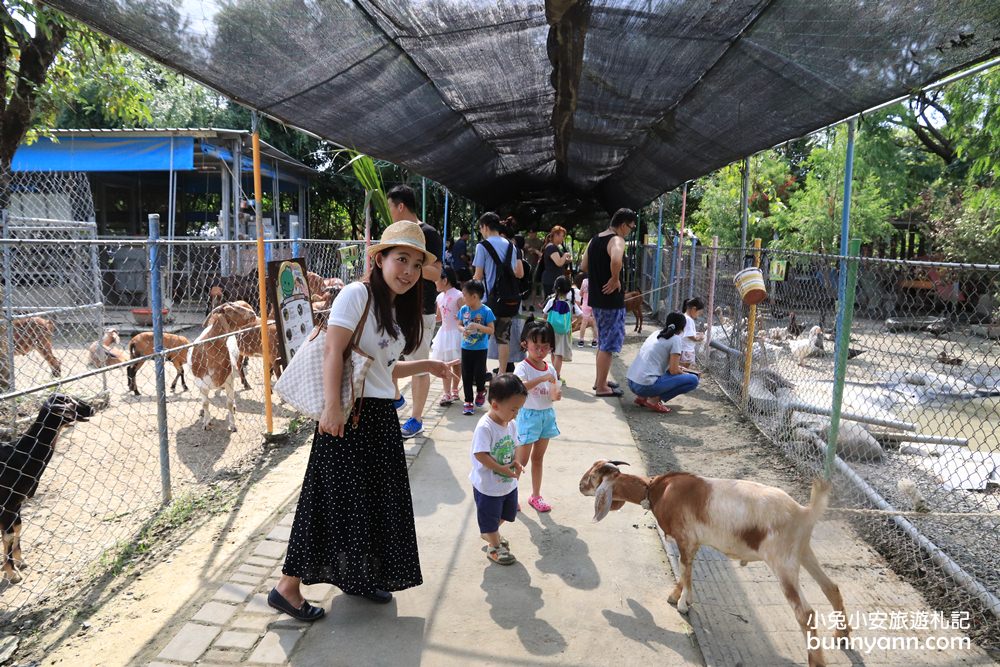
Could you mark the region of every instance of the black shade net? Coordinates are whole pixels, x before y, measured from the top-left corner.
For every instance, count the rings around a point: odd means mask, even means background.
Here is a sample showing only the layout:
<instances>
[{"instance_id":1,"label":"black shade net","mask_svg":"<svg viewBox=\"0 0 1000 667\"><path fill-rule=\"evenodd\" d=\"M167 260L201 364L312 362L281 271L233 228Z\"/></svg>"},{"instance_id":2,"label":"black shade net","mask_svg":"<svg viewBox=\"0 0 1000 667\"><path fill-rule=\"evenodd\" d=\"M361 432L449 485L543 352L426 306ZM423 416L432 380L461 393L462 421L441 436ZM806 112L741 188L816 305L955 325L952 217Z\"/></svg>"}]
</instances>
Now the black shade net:
<instances>
[{"instance_id":1,"label":"black shade net","mask_svg":"<svg viewBox=\"0 0 1000 667\"><path fill-rule=\"evenodd\" d=\"M52 0L48 3L251 107L338 143L404 166L488 205L528 199L561 203L595 198L604 208L637 207L689 179L904 94L959 69L1000 54L1000 3L995 0L934 1L864 0L705 0L572 2L320 0Z\"/></svg>"}]
</instances>

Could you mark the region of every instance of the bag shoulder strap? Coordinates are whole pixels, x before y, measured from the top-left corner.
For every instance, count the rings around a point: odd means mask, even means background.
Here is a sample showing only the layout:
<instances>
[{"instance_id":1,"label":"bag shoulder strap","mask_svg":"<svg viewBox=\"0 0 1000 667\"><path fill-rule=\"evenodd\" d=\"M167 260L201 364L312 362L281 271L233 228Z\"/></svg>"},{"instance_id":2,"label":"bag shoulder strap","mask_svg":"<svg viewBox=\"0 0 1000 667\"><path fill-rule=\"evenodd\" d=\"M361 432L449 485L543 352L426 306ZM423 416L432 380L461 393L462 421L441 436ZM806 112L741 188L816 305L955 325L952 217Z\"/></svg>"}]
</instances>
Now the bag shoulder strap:
<instances>
[{"instance_id":1,"label":"bag shoulder strap","mask_svg":"<svg viewBox=\"0 0 1000 667\"><path fill-rule=\"evenodd\" d=\"M357 344L359 342L364 330L370 310L372 295L371 289L369 283L362 283L365 285L367 298L363 312L352 338L352 346Z\"/></svg>"},{"instance_id":2,"label":"bag shoulder strap","mask_svg":"<svg viewBox=\"0 0 1000 667\"><path fill-rule=\"evenodd\" d=\"M488 240L484 240L482 243L494 262L505 274L509 273L512 274L513 272L509 265L512 255L513 243L507 242L509 243L506 255L506 262L501 262L499 255L493 245Z\"/></svg>"},{"instance_id":3,"label":"bag shoulder strap","mask_svg":"<svg viewBox=\"0 0 1000 667\"><path fill-rule=\"evenodd\" d=\"M345 359L350 356L352 348L357 346L364 331L370 309L372 297L371 289L369 283L362 283L365 285L367 297L363 312L351 338L349 345L345 348L344 355Z\"/></svg>"}]
</instances>

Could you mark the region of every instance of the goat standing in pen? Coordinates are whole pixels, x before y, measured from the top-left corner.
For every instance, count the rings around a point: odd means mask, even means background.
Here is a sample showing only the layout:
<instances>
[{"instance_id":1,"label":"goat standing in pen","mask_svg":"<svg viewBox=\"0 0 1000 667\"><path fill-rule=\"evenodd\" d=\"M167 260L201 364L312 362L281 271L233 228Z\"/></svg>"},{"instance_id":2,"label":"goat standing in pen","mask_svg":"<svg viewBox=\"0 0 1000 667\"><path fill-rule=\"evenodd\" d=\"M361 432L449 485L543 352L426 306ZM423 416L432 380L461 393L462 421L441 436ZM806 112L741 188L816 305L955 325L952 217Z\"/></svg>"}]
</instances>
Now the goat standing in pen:
<instances>
[{"instance_id":1,"label":"goat standing in pen","mask_svg":"<svg viewBox=\"0 0 1000 667\"><path fill-rule=\"evenodd\" d=\"M188 360L195 383L202 395L202 407L201 414L203 429L208 430L211 423L209 404L209 395L212 390L225 389L227 397L228 422L230 431L236 432L234 375L239 363L239 350L234 336L226 335L254 325L257 320L256 313L247 304L225 303L213 309L205 320L202 331L194 343L221 336L226 337L216 340L208 340L190 348Z\"/></svg>"},{"instance_id":2,"label":"goat standing in pen","mask_svg":"<svg viewBox=\"0 0 1000 667\"><path fill-rule=\"evenodd\" d=\"M613 509L618 510L628 501L651 510L663 532L675 541L680 555L679 580L668 599L682 613L687 614L692 598L691 576L694 557L701 545L710 546L742 564L763 560L779 580L783 592L807 641L809 667L820 667L826 663L815 639L816 616L804 597L799 582L800 566L804 567L818 584L835 610L847 618L839 587L824 572L810 546L813 528L827 507L831 486L828 481L814 480L809 506L803 507L781 489L743 480L707 478L684 472L673 472L649 478L623 473L619 467L625 462L597 460L582 477L578 488L583 495L595 497L595 521L600 521ZM850 628L836 631L836 637L846 637Z\"/></svg>"},{"instance_id":3,"label":"goat standing in pen","mask_svg":"<svg viewBox=\"0 0 1000 667\"><path fill-rule=\"evenodd\" d=\"M41 477L51 459L57 438L62 430L75 422L86 422L96 412L89 404L69 396L61 394L53 394L42 406L36 419L24 434L12 443L0 445L0 535L3 551L0 555L0 566L4 577L12 583L21 582L21 576L18 571L25 568L20 546L21 521L20 510L25 499L33 497Z\"/></svg>"},{"instance_id":4,"label":"goat standing in pen","mask_svg":"<svg viewBox=\"0 0 1000 667\"><path fill-rule=\"evenodd\" d=\"M124 350L118 347L120 339L117 329L113 328L106 328L100 340L96 341L89 346L88 351L89 358L88 365L93 368L103 368L127 361Z\"/></svg>"},{"instance_id":5,"label":"goat standing in pen","mask_svg":"<svg viewBox=\"0 0 1000 667\"><path fill-rule=\"evenodd\" d=\"M166 360L174 365L177 373L171 385L171 392L175 391L179 379L181 383L183 392L188 390L184 375L184 364L188 355L188 348L176 349L189 344L188 339L183 336L163 332L163 342ZM132 337L129 344L130 359L135 359L153 354L154 350L153 337L153 332L142 332ZM146 360L142 360L126 368L128 384L128 390L133 392L136 396L140 395L137 385L136 377L139 370L144 364Z\"/></svg>"},{"instance_id":6,"label":"goat standing in pen","mask_svg":"<svg viewBox=\"0 0 1000 667\"><path fill-rule=\"evenodd\" d=\"M626 311L634 314L635 318L635 326L634 331L641 333L643 325L643 300L641 291L629 291L624 294L624 306Z\"/></svg>"},{"instance_id":7,"label":"goat standing in pen","mask_svg":"<svg viewBox=\"0 0 1000 667\"><path fill-rule=\"evenodd\" d=\"M250 357L263 357L263 350L260 327L261 321L259 317L255 320L254 329L237 334L236 339L239 355L237 370L244 389L248 391L251 387L246 378L245 369ZM281 366L278 359L278 336L276 324L273 320L268 320L268 334L270 353L271 372L276 378L280 378L281 372ZM238 301L232 305L253 309L248 302Z\"/></svg>"},{"instance_id":8,"label":"goat standing in pen","mask_svg":"<svg viewBox=\"0 0 1000 667\"><path fill-rule=\"evenodd\" d=\"M56 324L48 319L40 317L29 317L15 320L13 326L14 355L27 355L33 350L37 350L41 354L52 370L52 375L57 378L61 376L61 364L53 351L53 336L56 330Z\"/></svg>"}]
</instances>

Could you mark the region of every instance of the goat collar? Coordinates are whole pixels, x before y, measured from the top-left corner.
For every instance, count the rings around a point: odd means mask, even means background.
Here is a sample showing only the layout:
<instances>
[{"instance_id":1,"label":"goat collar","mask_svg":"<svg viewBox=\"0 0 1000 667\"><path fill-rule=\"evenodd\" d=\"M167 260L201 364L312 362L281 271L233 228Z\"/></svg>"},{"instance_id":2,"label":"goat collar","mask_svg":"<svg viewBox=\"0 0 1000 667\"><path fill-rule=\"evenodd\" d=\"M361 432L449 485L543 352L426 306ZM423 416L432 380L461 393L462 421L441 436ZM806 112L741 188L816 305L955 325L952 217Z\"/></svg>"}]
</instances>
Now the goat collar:
<instances>
[{"instance_id":1,"label":"goat collar","mask_svg":"<svg viewBox=\"0 0 1000 667\"><path fill-rule=\"evenodd\" d=\"M645 510L652 511L651 503L649 498L649 494L651 486L651 482L646 484L646 489L645 494L643 500L639 503L641 507Z\"/></svg>"}]
</instances>

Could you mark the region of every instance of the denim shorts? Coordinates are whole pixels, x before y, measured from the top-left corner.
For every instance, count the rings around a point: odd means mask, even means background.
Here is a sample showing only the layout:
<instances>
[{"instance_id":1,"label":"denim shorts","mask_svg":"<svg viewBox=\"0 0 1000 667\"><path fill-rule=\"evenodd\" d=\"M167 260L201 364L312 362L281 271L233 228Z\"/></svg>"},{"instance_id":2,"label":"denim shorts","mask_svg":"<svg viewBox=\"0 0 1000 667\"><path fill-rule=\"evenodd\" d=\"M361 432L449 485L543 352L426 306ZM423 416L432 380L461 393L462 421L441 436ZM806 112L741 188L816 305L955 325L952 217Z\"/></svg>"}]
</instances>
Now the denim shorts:
<instances>
[{"instance_id":1,"label":"denim shorts","mask_svg":"<svg viewBox=\"0 0 1000 667\"><path fill-rule=\"evenodd\" d=\"M497 532L499 528L501 520L512 522L516 520L518 499L517 487L504 496L492 496L480 493L477 489L473 488L474 501L476 505L478 525L481 533L486 534Z\"/></svg>"},{"instance_id":2,"label":"denim shorts","mask_svg":"<svg viewBox=\"0 0 1000 667\"><path fill-rule=\"evenodd\" d=\"M543 438L547 439L559 436L560 432L556 423L555 412L553 408L541 410L521 408L518 413L516 420L519 441L524 445L533 443Z\"/></svg>"},{"instance_id":3,"label":"denim shorts","mask_svg":"<svg viewBox=\"0 0 1000 667\"><path fill-rule=\"evenodd\" d=\"M599 351L614 353L619 353L624 343L625 333L625 308L619 308L609 309L593 307L592 311L598 330L598 347Z\"/></svg>"}]
</instances>

